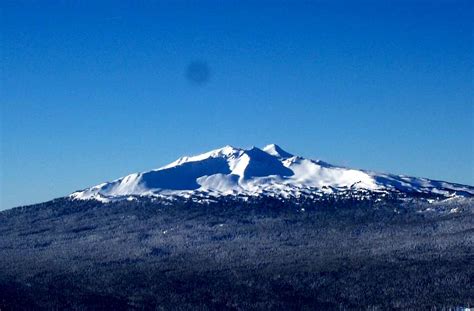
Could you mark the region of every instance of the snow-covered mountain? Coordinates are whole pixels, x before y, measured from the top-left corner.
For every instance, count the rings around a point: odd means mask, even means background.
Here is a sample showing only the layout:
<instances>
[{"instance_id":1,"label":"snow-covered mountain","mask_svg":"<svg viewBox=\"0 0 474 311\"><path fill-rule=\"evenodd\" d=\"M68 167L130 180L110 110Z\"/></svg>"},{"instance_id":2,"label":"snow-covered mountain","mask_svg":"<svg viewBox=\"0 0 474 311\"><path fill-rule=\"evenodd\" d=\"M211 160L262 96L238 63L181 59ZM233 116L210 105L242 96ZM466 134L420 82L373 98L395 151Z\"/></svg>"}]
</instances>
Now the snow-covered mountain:
<instances>
[{"instance_id":1,"label":"snow-covered mountain","mask_svg":"<svg viewBox=\"0 0 474 311\"><path fill-rule=\"evenodd\" d=\"M290 154L275 144L271 144L261 149L257 148L245 149L227 146L195 156L183 157L161 168L142 173L135 173L113 181L100 184L96 186L72 193L69 198L85 200L93 199L105 202L124 199L133 199L145 196L163 198L183 197L188 198L193 196L206 197L235 196L268 196L288 198L319 197L329 194L348 193L398 193L406 195L420 195L443 198L458 196L470 197L474 196L474 187L441 181L397 175L380 173L337 166L322 161L308 159Z\"/></svg>"}]
</instances>

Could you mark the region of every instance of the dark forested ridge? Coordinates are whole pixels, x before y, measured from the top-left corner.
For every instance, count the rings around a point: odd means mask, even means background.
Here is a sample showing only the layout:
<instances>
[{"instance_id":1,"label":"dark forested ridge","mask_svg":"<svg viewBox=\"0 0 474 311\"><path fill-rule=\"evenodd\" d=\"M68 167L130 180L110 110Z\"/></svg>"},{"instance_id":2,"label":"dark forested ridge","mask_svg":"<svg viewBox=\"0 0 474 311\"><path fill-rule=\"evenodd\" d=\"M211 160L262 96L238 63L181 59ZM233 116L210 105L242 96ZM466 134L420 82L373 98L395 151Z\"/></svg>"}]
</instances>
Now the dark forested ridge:
<instances>
[{"instance_id":1,"label":"dark forested ridge","mask_svg":"<svg viewBox=\"0 0 474 311\"><path fill-rule=\"evenodd\" d=\"M268 198L246 201L230 200L201 204L184 201L164 204L149 200L125 201L104 204L93 201L75 201L60 199L41 204L0 212L0 310L37 309L57 310L190 309L237 310L260 309L439 309L474 305L474 222L472 200L432 204L416 199L404 203L395 199L352 201L301 202L297 204Z\"/></svg>"}]
</instances>

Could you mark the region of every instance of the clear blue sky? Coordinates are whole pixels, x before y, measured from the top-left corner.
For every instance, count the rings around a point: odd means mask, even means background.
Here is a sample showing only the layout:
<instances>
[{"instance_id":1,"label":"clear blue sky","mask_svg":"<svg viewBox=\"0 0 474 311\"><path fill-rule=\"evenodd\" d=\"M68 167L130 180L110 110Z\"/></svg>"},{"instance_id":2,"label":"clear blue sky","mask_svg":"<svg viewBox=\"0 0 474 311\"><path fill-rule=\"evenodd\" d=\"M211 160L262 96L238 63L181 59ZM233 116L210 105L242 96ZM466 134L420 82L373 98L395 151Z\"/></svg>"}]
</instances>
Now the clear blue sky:
<instances>
[{"instance_id":1,"label":"clear blue sky","mask_svg":"<svg viewBox=\"0 0 474 311\"><path fill-rule=\"evenodd\" d=\"M1 208L44 201L130 173L159 167L183 155L199 153L228 144L245 147L276 143L293 153L347 166L474 184L473 39L474 5L472 1L410 1L328 2L241 1L191 2L161 1L100 2L88 1L1 1ZM210 73L202 83L193 83L186 75L187 68L194 60L206 64Z\"/></svg>"}]
</instances>

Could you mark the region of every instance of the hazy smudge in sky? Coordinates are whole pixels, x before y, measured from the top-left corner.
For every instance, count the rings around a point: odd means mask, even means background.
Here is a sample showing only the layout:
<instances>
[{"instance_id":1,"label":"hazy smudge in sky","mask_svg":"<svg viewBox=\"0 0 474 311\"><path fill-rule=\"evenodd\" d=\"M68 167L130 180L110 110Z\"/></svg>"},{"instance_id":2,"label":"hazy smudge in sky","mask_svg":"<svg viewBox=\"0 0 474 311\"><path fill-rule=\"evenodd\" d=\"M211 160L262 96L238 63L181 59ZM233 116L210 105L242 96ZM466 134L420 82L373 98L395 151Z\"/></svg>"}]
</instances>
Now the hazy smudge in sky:
<instances>
[{"instance_id":1,"label":"hazy smudge in sky","mask_svg":"<svg viewBox=\"0 0 474 311\"><path fill-rule=\"evenodd\" d=\"M208 82L210 77L210 71L209 67L207 63L203 61L191 61L193 62L189 63L186 69L186 77L191 83L199 85L202 85Z\"/></svg>"}]
</instances>

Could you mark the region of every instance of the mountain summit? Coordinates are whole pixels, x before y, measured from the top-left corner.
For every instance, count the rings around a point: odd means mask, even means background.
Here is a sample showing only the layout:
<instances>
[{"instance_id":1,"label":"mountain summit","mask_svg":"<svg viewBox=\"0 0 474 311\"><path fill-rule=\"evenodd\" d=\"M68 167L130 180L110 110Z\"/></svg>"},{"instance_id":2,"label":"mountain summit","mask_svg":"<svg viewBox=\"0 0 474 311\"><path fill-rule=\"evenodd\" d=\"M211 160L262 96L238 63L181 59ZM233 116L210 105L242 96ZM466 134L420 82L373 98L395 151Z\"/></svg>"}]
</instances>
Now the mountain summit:
<instances>
[{"instance_id":1,"label":"mountain summit","mask_svg":"<svg viewBox=\"0 0 474 311\"><path fill-rule=\"evenodd\" d=\"M271 155L282 158L288 158L294 156L284 150L279 146L275 144L271 144L266 146L263 149L261 149Z\"/></svg>"},{"instance_id":2,"label":"mountain summit","mask_svg":"<svg viewBox=\"0 0 474 311\"><path fill-rule=\"evenodd\" d=\"M474 187L422 178L380 173L337 166L323 162L292 155L277 145L272 144L260 149L256 147L248 149L227 146L195 156L185 156L161 168L141 173L136 173L80 191L70 194L71 199L93 199L106 202L116 200L143 197L190 197L194 195L214 197L225 196L266 196L290 198L311 197L361 191L368 193L398 193L406 195L418 195L442 198L457 196L474 196Z\"/></svg>"}]
</instances>

